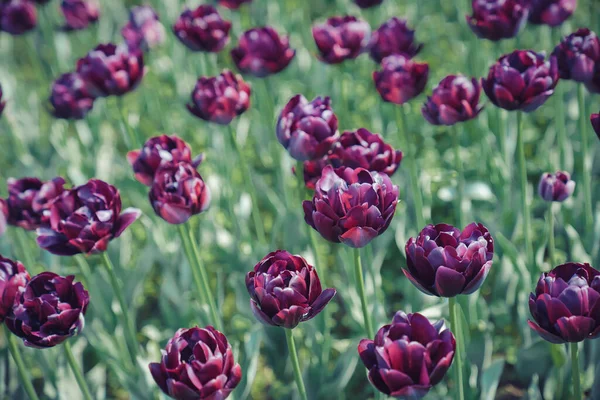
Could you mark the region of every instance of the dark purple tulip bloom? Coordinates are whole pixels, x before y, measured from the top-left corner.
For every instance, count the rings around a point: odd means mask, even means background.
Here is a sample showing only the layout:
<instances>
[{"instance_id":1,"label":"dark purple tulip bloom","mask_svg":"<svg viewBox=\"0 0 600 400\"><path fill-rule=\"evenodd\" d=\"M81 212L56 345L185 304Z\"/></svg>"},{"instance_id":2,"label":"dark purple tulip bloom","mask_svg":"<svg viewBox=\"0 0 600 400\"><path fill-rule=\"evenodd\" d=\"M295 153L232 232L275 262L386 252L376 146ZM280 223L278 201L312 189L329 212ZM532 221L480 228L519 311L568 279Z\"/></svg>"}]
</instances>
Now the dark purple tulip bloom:
<instances>
[{"instance_id":1,"label":"dark purple tulip bloom","mask_svg":"<svg viewBox=\"0 0 600 400\"><path fill-rule=\"evenodd\" d=\"M95 254L105 251L110 240L119 237L127 227L137 220L142 213L136 208L128 208L122 211L121 200L119 192L115 187L101 180L91 179L86 184L78 186L64 192L54 199L50 207L50 226L38 228L37 233L37 241L39 246L53 254L67 256L78 254Z\"/></svg>"},{"instance_id":2,"label":"dark purple tulip bloom","mask_svg":"<svg viewBox=\"0 0 600 400\"><path fill-rule=\"evenodd\" d=\"M529 9L529 22L536 24L544 24L553 27L559 26L573 14L577 6L577 0L532 0Z\"/></svg>"},{"instance_id":3,"label":"dark purple tulip bloom","mask_svg":"<svg viewBox=\"0 0 600 400\"><path fill-rule=\"evenodd\" d=\"M432 387L440 382L452 364L456 346L455 338L451 331L443 328L444 324L443 319L432 324L426 317L418 313L408 314L398 310L391 323L380 328L376 335L374 340L362 339L358 346L359 356L367 369L370 382L380 391L391 397L406 399L419 399L425 396Z\"/></svg>"},{"instance_id":4,"label":"dark purple tulip bloom","mask_svg":"<svg viewBox=\"0 0 600 400\"><path fill-rule=\"evenodd\" d=\"M424 89L426 85L428 77L429 67L427 63L418 63L413 61L407 57L402 55L392 55L383 59L382 64L382 71L377 71L373 72L373 77L377 90L384 101L400 105L405 103L420 94Z\"/></svg>"},{"instance_id":5,"label":"dark purple tulip bloom","mask_svg":"<svg viewBox=\"0 0 600 400\"><path fill-rule=\"evenodd\" d=\"M590 118L590 120L594 130L596 133L599 139L600 139L600 113L596 114L592 114Z\"/></svg>"},{"instance_id":6,"label":"dark purple tulip bloom","mask_svg":"<svg viewBox=\"0 0 600 400\"><path fill-rule=\"evenodd\" d=\"M213 6L204 4L193 10L188 9L183 12L173 26L173 31L179 40L190 49L193 51L214 52L219 52L226 46L229 41L229 32L231 28L231 22L222 19L219 13Z\"/></svg>"},{"instance_id":7,"label":"dark purple tulip bloom","mask_svg":"<svg viewBox=\"0 0 600 400\"><path fill-rule=\"evenodd\" d=\"M316 184L314 198L310 201L304 201L303 206L306 222L326 239L336 243L341 242L353 248L363 247L387 229L395 212L399 193L398 189L385 173L371 172L362 168L355 169L342 167L334 170L333 166L326 166L323 170L321 178Z\"/></svg>"},{"instance_id":8,"label":"dark purple tulip bloom","mask_svg":"<svg viewBox=\"0 0 600 400\"><path fill-rule=\"evenodd\" d=\"M541 176L538 187L538 192L541 198L549 202L562 202L573 194L575 187L575 182L570 179L570 175L568 172L558 171L555 173L545 173Z\"/></svg>"},{"instance_id":9,"label":"dark purple tulip bloom","mask_svg":"<svg viewBox=\"0 0 600 400\"><path fill-rule=\"evenodd\" d=\"M339 136L338 127L338 120L331 106L331 101L329 97L317 97L310 102L302 95L298 94L291 99L282 110L277 123L276 131L277 139L288 151L292 158L300 161L313 160L323 157L330 149Z\"/></svg>"},{"instance_id":10,"label":"dark purple tulip bloom","mask_svg":"<svg viewBox=\"0 0 600 400\"><path fill-rule=\"evenodd\" d=\"M600 40L594 32L586 28L580 28L575 32L563 38L551 54L556 57L560 78L565 79L571 79L577 82L588 82L593 78L595 64L600 64Z\"/></svg>"},{"instance_id":11,"label":"dark purple tulip bloom","mask_svg":"<svg viewBox=\"0 0 600 400\"><path fill-rule=\"evenodd\" d=\"M51 94L49 100L52 106L51 112L55 117L65 119L83 119L92 108L94 103L94 99L91 95L87 84L78 73L67 73L62 75L53 83Z\"/></svg>"},{"instance_id":12,"label":"dark purple tulip bloom","mask_svg":"<svg viewBox=\"0 0 600 400\"><path fill-rule=\"evenodd\" d=\"M267 325L279 326L289 329L293 329L301 322L309 320L316 316L329 303L336 293L336 290L331 288L322 290L319 278L314 267L308 264L303 257L292 255L283 249L267 254L246 276L246 286L251 297L250 303L253 313L259 321Z\"/></svg>"},{"instance_id":13,"label":"dark purple tulip bloom","mask_svg":"<svg viewBox=\"0 0 600 400\"><path fill-rule=\"evenodd\" d=\"M473 15L466 17L467 22L473 32L480 38L496 41L515 37L527 20L529 9L524 0L472 0Z\"/></svg>"},{"instance_id":14,"label":"dark purple tulip bloom","mask_svg":"<svg viewBox=\"0 0 600 400\"><path fill-rule=\"evenodd\" d=\"M159 19L159 17L153 8L147 5L131 7L128 23L122 28L121 33L127 45L130 50L139 49L143 51L147 51L160 45L165 41L165 29Z\"/></svg>"},{"instance_id":15,"label":"dark purple tulip bloom","mask_svg":"<svg viewBox=\"0 0 600 400\"><path fill-rule=\"evenodd\" d=\"M448 224L428 225L422 230L416 239L410 238L406 244L405 249L408 269L403 269L405 276L423 293L440 297L453 297L460 294L471 294L479 288L487 276L491 267L494 249L493 240L487 229L482 224L471 223L462 231Z\"/></svg>"},{"instance_id":16,"label":"dark purple tulip bloom","mask_svg":"<svg viewBox=\"0 0 600 400\"><path fill-rule=\"evenodd\" d=\"M396 17L392 17L378 28L373 34L369 43L369 51L372 59L379 63L386 57L395 54L401 54L411 58L420 52L423 45L415 42L415 31L411 29L407 26L407 21Z\"/></svg>"},{"instance_id":17,"label":"dark purple tulip bloom","mask_svg":"<svg viewBox=\"0 0 600 400\"><path fill-rule=\"evenodd\" d=\"M248 73L258 77L263 77L280 72L287 67L295 56L295 50L291 49L289 45L289 40L287 36L281 36L271 27L266 27L254 28L247 31L240 37L238 46L231 50L231 56L237 68L243 73Z\"/></svg>"},{"instance_id":18,"label":"dark purple tulip bloom","mask_svg":"<svg viewBox=\"0 0 600 400\"><path fill-rule=\"evenodd\" d=\"M329 64L337 64L349 59L353 59L357 57L365 50L368 43L370 31L370 27L368 23L353 16L338 16L327 19L326 23L314 25L312 31L313 37L319 52L319 59Z\"/></svg>"},{"instance_id":19,"label":"dark purple tulip bloom","mask_svg":"<svg viewBox=\"0 0 600 400\"><path fill-rule=\"evenodd\" d=\"M19 179L10 178L7 180L8 192L8 197L5 199L0 199L0 204L2 202L7 224L29 230L35 230L38 228L50 225L50 208L53 200L58 196L64 192L64 179L60 177L45 182L33 177L27 177Z\"/></svg>"},{"instance_id":20,"label":"dark purple tulip bloom","mask_svg":"<svg viewBox=\"0 0 600 400\"><path fill-rule=\"evenodd\" d=\"M0 116L1 116L5 107L6 103L7 102L3 100L3 94L1 84L0 87Z\"/></svg>"},{"instance_id":21,"label":"dark purple tulip bloom","mask_svg":"<svg viewBox=\"0 0 600 400\"><path fill-rule=\"evenodd\" d=\"M422 108L422 113L426 120L434 125L451 125L473 119L480 113L483 107L479 102L481 91L481 86L478 80L474 78L470 79L461 75L449 75L443 79L433 91L432 96L429 97Z\"/></svg>"},{"instance_id":22,"label":"dark purple tulip bloom","mask_svg":"<svg viewBox=\"0 0 600 400\"><path fill-rule=\"evenodd\" d=\"M251 89L249 84L245 82L241 76L225 69L220 75L213 77L200 77L191 95L191 102L186 105L190 112L201 119L223 125L228 125L235 117L244 113L250 107L250 99Z\"/></svg>"},{"instance_id":23,"label":"dark purple tulip bloom","mask_svg":"<svg viewBox=\"0 0 600 400\"><path fill-rule=\"evenodd\" d=\"M253 0L218 0L218 4L229 9L233 9L236 10L240 8L242 4L249 3Z\"/></svg>"},{"instance_id":24,"label":"dark purple tulip bloom","mask_svg":"<svg viewBox=\"0 0 600 400\"><path fill-rule=\"evenodd\" d=\"M185 222L192 216L200 213L209 208L211 198L209 189L193 165L186 162L174 163L164 163L157 171L149 194L149 200L157 215L169 223L174 224L180 224Z\"/></svg>"},{"instance_id":25,"label":"dark purple tulip bloom","mask_svg":"<svg viewBox=\"0 0 600 400\"><path fill-rule=\"evenodd\" d=\"M34 29L37 23L37 13L34 4L28 0L9 0L0 4L0 30L13 35L20 35L25 33Z\"/></svg>"},{"instance_id":26,"label":"dark purple tulip bloom","mask_svg":"<svg viewBox=\"0 0 600 400\"><path fill-rule=\"evenodd\" d=\"M162 358L160 363L150 363L149 368L153 378L163 392L173 399L180 400L215 400L226 399L240 382L242 373L240 365L235 362L231 346L224 335L211 326L204 328L179 329L167 344L165 350L162 350Z\"/></svg>"},{"instance_id":27,"label":"dark purple tulip bloom","mask_svg":"<svg viewBox=\"0 0 600 400\"><path fill-rule=\"evenodd\" d=\"M138 50L130 50L124 45L117 46L113 44L100 44L83 58L79 59L77 63L77 71L85 81L89 83L93 95L97 97L103 97L111 95L123 95L135 89L142 79L144 74L144 61L142 52Z\"/></svg>"},{"instance_id":28,"label":"dark purple tulip bloom","mask_svg":"<svg viewBox=\"0 0 600 400\"><path fill-rule=\"evenodd\" d=\"M310 160L303 162L303 176L306 188L314 190L317 182L320 178L324 167L331 164L330 163L328 156L322 157L324 158L314 160Z\"/></svg>"},{"instance_id":29,"label":"dark purple tulip bloom","mask_svg":"<svg viewBox=\"0 0 600 400\"><path fill-rule=\"evenodd\" d=\"M552 343L561 344L567 342L580 342L586 339L593 339L600 336L600 272L586 263L568 263L558 266L549 272L542 274L538 282L534 293L530 293L529 306L531 314L535 322L528 321L530 327L534 330L544 339Z\"/></svg>"},{"instance_id":30,"label":"dark purple tulip bloom","mask_svg":"<svg viewBox=\"0 0 600 400\"><path fill-rule=\"evenodd\" d=\"M37 348L48 348L53 347L63 342L70 337L78 334L84 328L84 317L89 301L89 295L80 282L74 283L74 276L63 277L51 272L44 272L35 276L29 281L22 294L16 299L12 313L6 317L5 322L10 331L24 340L26 346Z\"/></svg>"},{"instance_id":31,"label":"dark purple tulip bloom","mask_svg":"<svg viewBox=\"0 0 600 400\"><path fill-rule=\"evenodd\" d=\"M97 4L92 0L62 0L61 5L61 10L65 19L65 30L81 30L86 28L91 24L97 21L99 18L100 13Z\"/></svg>"},{"instance_id":32,"label":"dark purple tulip bloom","mask_svg":"<svg viewBox=\"0 0 600 400\"><path fill-rule=\"evenodd\" d=\"M2 323L5 317L11 314L15 304L15 300L19 299L30 279L30 277L24 266L21 262L12 260L4 257L0 254L0 323Z\"/></svg>"},{"instance_id":33,"label":"dark purple tulip bloom","mask_svg":"<svg viewBox=\"0 0 600 400\"><path fill-rule=\"evenodd\" d=\"M585 85L589 92L593 94L600 94L600 62L596 63L593 76L590 81L586 82Z\"/></svg>"},{"instance_id":34,"label":"dark purple tulip bloom","mask_svg":"<svg viewBox=\"0 0 600 400\"><path fill-rule=\"evenodd\" d=\"M526 112L532 112L538 108L554 93L554 89L559 79L556 57L552 57L548 60L544 60L544 54L532 51L516 50L511 53L503 56L490 68L487 79L482 78L482 86L486 94L493 104L508 111L519 110Z\"/></svg>"},{"instance_id":35,"label":"dark purple tulip bloom","mask_svg":"<svg viewBox=\"0 0 600 400\"><path fill-rule=\"evenodd\" d=\"M354 3L361 8L366 9L366 8L370 8L382 4L383 0L354 0Z\"/></svg>"}]
</instances>

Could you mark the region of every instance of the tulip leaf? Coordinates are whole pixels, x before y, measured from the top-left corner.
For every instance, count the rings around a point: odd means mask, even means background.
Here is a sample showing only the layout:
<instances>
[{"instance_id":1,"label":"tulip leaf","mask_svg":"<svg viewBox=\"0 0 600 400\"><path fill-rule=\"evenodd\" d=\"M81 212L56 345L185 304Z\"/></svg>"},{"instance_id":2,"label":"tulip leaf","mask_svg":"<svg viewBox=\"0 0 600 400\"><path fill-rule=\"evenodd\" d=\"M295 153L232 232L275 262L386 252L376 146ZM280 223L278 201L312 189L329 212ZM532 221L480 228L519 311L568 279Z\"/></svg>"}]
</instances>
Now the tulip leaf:
<instances>
[{"instance_id":1,"label":"tulip leaf","mask_svg":"<svg viewBox=\"0 0 600 400\"><path fill-rule=\"evenodd\" d=\"M480 400L493 400L495 397L500 378L504 369L505 361L503 358L493 361L491 365L484 370L481 375L481 393Z\"/></svg>"}]
</instances>

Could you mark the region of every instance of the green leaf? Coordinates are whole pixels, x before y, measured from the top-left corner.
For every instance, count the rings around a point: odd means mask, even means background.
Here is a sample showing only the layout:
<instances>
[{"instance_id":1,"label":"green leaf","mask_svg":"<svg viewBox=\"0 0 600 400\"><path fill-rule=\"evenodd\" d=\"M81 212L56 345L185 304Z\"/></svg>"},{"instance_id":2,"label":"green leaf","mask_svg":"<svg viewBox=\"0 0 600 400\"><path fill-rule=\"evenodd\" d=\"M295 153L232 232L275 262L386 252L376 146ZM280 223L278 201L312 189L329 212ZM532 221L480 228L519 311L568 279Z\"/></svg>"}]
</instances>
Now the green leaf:
<instances>
[{"instance_id":1,"label":"green leaf","mask_svg":"<svg viewBox=\"0 0 600 400\"><path fill-rule=\"evenodd\" d=\"M480 400L493 400L495 397L500 378L504 369L505 362L504 358L495 360L487 369L485 369L481 375L481 386L482 390Z\"/></svg>"}]
</instances>

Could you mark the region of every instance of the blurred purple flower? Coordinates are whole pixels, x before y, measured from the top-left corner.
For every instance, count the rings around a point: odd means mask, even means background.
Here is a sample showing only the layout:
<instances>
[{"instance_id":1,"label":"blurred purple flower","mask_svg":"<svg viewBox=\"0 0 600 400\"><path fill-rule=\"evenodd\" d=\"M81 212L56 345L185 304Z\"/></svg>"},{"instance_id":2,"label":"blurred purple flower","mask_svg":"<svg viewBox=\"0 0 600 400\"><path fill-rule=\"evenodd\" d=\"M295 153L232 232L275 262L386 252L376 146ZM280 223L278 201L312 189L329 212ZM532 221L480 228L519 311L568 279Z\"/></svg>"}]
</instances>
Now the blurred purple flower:
<instances>
[{"instance_id":1,"label":"blurred purple flower","mask_svg":"<svg viewBox=\"0 0 600 400\"><path fill-rule=\"evenodd\" d=\"M222 19L217 10L211 5L204 4L193 10L187 9L182 13L173 26L173 31L179 40L186 46L193 51L214 52L219 52L226 46L229 41L229 32L231 28L231 22Z\"/></svg>"},{"instance_id":2,"label":"blurred purple flower","mask_svg":"<svg viewBox=\"0 0 600 400\"><path fill-rule=\"evenodd\" d=\"M130 50L139 49L143 51L147 51L160 45L165 41L165 29L159 19L158 15L152 7L147 5L137 6L131 8L129 16L129 20L126 25L122 28L121 33Z\"/></svg>"},{"instance_id":3,"label":"blurred purple flower","mask_svg":"<svg viewBox=\"0 0 600 400\"><path fill-rule=\"evenodd\" d=\"M434 125L453 125L459 122L467 121L477 117L483 108L479 102L481 91L481 86L478 80L474 78L470 79L462 75L449 75L442 80L424 104L422 108L422 113L426 120Z\"/></svg>"},{"instance_id":4,"label":"blurred purple flower","mask_svg":"<svg viewBox=\"0 0 600 400\"><path fill-rule=\"evenodd\" d=\"M545 173L541 176L538 187L538 195L544 200L550 202L562 202L573 194L575 187L575 182L570 179L570 175L568 172L558 171L555 173Z\"/></svg>"},{"instance_id":5,"label":"blurred purple flower","mask_svg":"<svg viewBox=\"0 0 600 400\"><path fill-rule=\"evenodd\" d=\"M354 0L354 3L361 8L366 9L366 8L370 8L382 4L383 0Z\"/></svg>"},{"instance_id":6,"label":"blurred purple flower","mask_svg":"<svg viewBox=\"0 0 600 400\"><path fill-rule=\"evenodd\" d=\"M592 114L590 118L590 120L594 130L600 140L600 113L596 114Z\"/></svg>"},{"instance_id":7,"label":"blurred purple flower","mask_svg":"<svg viewBox=\"0 0 600 400\"><path fill-rule=\"evenodd\" d=\"M20 35L30 31L36 27L37 21L37 13L34 4L28 0L6 0L0 3L0 30L13 35Z\"/></svg>"},{"instance_id":8,"label":"blurred purple flower","mask_svg":"<svg viewBox=\"0 0 600 400\"><path fill-rule=\"evenodd\" d=\"M305 184L306 188L313 190L315 189L316 182L321 178L322 171L325 166L330 165L330 162L328 156L325 156L319 159L304 161L303 164L303 177ZM295 172L295 166L294 168L294 174Z\"/></svg>"},{"instance_id":9,"label":"blurred purple flower","mask_svg":"<svg viewBox=\"0 0 600 400\"><path fill-rule=\"evenodd\" d=\"M218 0L218 4L229 9L233 9L235 10L240 8L242 4L249 3L253 0Z\"/></svg>"},{"instance_id":10,"label":"blurred purple flower","mask_svg":"<svg viewBox=\"0 0 600 400\"><path fill-rule=\"evenodd\" d=\"M530 0L529 13L529 22L536 24L544 24L553 27L559 26L573 14L577 6L577 0Z\"/></svg>"},{"instance_id":11,"label":"blurred purple flower","mask_svg":"<svg viewBox=\"0 0 600 400\"><path fill-rule=\"evenodd\" d=\"M61 10L65 19L65 24L64 29L69 31L72 30L81 30L87 28L92 23L96 22L99 18L100 15L98 6L94 0L62 0L61 5Z\"/></svg>"},{"instance_id":12,"label":"blurred purple flower","mask_svg":"<svg viewBox=\"0 0 600 400\"><path fill-rule=\"evenodd\" d=\"M427 83L429 68L428 63L418 63L413 61L407 57L402 55L392 55L383 59L381 65L383 70L373 72L373 77L376 88L384 101L400 105L405 103L417 96L423 91Z\"/></svg>"},{"instance_id":13,"label":"blurred purple flower","mask_svg":"<svg viewBox=\"0 0 600 400\"><path fill-rule=\"evenodd\" d=\"M365 50L368 43L370 31L370 27L368 23L353 16L338 16L327 19L326 23L317 24L312 27L312 34L319 52L319 59L329 64L337 64L349 59L353 59L357 57Z\"/></svg>"},{"instance_id":14,"label":"blurred purple flower","mask_svg":"<svg viewBox=\"0 0 600 400\"><path fill-rule=\"evenodd\" d=\"M392 17L378 28L373 34L368 45L371 58L379 63L386 57L395 54L401 54L410 58L414 57L422 49L423 45L415 42L415 31L409 28L406 20Z\"/></svg>"},{"instance_id":15,"label":"blurred purple flower","mask_svg":"<svg viewBox=\"0 0 600 400\"><path fill-rule=\"evenodd\" d=\"M18 300L24 291L25 287L30 280L30 276L22 263L18 261L11 260L0 255L0 323L3 323L5 317L11 315L16 300Z\"/></svg>"},{"instance_id":16,"label":"blurred purple flower","mask_svg":"<svg viewBox=\"0 0 600 400\"><path fill-rule=\"evenodd\" d=\"M271 27L261 27L251 29L243 33L239 40L238 46L231 50L231 56L237 68L243 73L249 73L258 77L265 77L279 72L286 68L295 56L295 50L291 49L289 45L289 40L287 36L279 36L277 32Z\"/></svg>"},{"instance_id":17,"label":"blurred purple flower","mask_svg":"<svg viewBox=\"0 0 600 400\"><path fill-rule=\"evenodd\" d=\"M6 101L3 98L3 94L2 87L0 84L0 116L1 116L3 112L6 105Z\"/></svg>"},{"instance_id":18,"label":"blurred purple flower","mask_svg":"<svg viewBox=\"0 0 600 400\"><path fill-rule=\"evenodd\" d=\"M527 20L529 9L526 0L472 0L473 15L466 17L467 23L475 34L480 38L496 41L515 37Z\"/></svg>"},{"instance_id":19,"label":"blurred purple flower","mask_svg":"<svg viewBox=\"0 0 600 400\"><path fill-rule=\"evenodd\" d=\"M577 82L588 82L593 78L595 64L600 64L600 40L594 32L586 28L580 28L575 32L563 38L553 51L552 56L556 57L559 74L561 79L571 79Z\"/></svg>"},{"instance_id":20,"label":"blurred purple flower","mask_svg":"<svg viewBox=\"0 0 600 400\"><path fill-rule=\"evenodd\" d=\"M90 93L87 83L81 77L78 73L65 73L58 78L53 84L51 94L49 100L52 106L51 112L55 117L65 119L83 119L93 107L94 99Z\"/></svg>"}]
</instances>

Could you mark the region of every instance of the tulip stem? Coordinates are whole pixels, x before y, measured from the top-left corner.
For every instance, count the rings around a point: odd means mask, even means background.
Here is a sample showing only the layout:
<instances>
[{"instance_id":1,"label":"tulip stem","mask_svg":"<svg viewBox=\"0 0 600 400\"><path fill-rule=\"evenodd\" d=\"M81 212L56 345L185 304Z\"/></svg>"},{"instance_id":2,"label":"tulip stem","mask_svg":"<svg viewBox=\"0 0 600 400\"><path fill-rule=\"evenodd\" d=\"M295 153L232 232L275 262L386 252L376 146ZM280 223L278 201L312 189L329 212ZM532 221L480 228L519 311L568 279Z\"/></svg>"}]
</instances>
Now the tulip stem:
<instances>
[{"instance_id":1,"label":"tulip stem","mask_svg":"<svg viewBox=\"0 0 600 400\"><path fill-rule=\"evenodd\" d=\"M578 400L582 399L581 380L579 368L578 347L578 342L570 343L571 363L573 386L573 391L574 399Z\"/></svg>"},{"instance_id":2,"label":"tulip stem","mask_svg":"<svg viewBox=\"0 0 600 400\"><path fill-rule=\"evenodd\" d=\"M457 174L456 178L457 182L456 191L456 217L458 224L461 228L464 227L463 200L464 193L464 189L463 168L462 159L460 153L460 131L455 125L452 130L451 135L453 136L455 169Z\"/></svg>"},{"instance_id":3,"label":"tulip stem","mask_svg":"<svg viewBox=\"0 0 600 400\"><path fill-rule=\"evenodd\" d=\"M85 400L92 400L93 398L90 393L90 391L82 373L74 357L71 346L69 340L65 341L63 346L65 355L67 359L69 365L74 375L78 385L82 393Z\"/></svg>"},{"instance_id":4,"label":"tulip stem","mask_svg":"<svg viewBox=\"0 0 600 400\"><path fill-rule=\"evenodd\" d=\"M517 111L517 137L518 165L520 177L520 183L523 220L523 227L526 252L526 257L528 268L532 272L532 276L535 275L534 268L534 262L530 227L531 223L531 219L527 192L528 186L523 134L522 113L521 111Z\"/></svg>"},{"instance_id":5,"label":"tulip stem","mask_svg":"<svg viewBox=\"0 0 600 400\"><path fill-rule=\"evenodd\" d=\"M9 351L17 367L18 372L23 388L27 394L30 400L39 400L35 390L29 377L28 373L17 344L14 337L5 325L4 330Z\"/></svg>"},{"instance_id":6,"label":"tulip stem","mask_svg":"<svg viewBox=\"0 0 600 400\"><path fill-rule=\"evenodd\" d=\"M127 119L128 115L128 111L127 110L122 96L117 96L117 104L118 112L127 135L128 140L128 144L130 148L138 148L139 146L137 138L134 131L129 124Z\"/></svg>"},{"instance_id":7,"label":"tulip stem","mask_svg":"<svg viewBox=\"0 0 600 400\"><path fill-rule=\"evenodd\" d=\"M32 256L32 253L27 242L28 240L27 236L24 231L20 228L16 228L14 231L19 246L27 269L33 270L35 262Z\"/></svg>"},{"instance_id":8,"label":"tulip stem","mask_svg":"<svg viewBox=\"0 0 600 400\"><path fill-rule=\"evenodd\" d=\"M293 329L284 329L285 331L287 344L294 372L294 376L299 393L302 400L306 400L308 399L302 376L302 373L300 367L296 348L293 336Z\"/></svg>"},{"instance_id":9,"label":"tulip stem","mask_svg":"<svg viewBox=\"0 0 600 400\"><path fill-rule=\"evenodd\" d=\"M555 103L554 111L556 116L557 138L560 160L560 170L567 170L566 164L567 144L567 135L564 98L564 90L563 85L560 84L556 86L554 95L553 95ZM552 42L558 44L561 42L561 29L557 28L551 29L552 35Z\"/></svg>"},{"instance_id":10,"label":"tulip stem","mask_svg":"<svg viewBox=\"0 0 600 400\"><path fill-rule=\"evenodd\" d=\"M365 287L363 275L363 271L361 259L360 254L360 249L354 247L355 274L356 281L357 287L359 294L364 321L365 328L366 332L368 338L374 338L374 334L372 324L370 317L366 300Z\"/></svg>"},{"instance_id":11,"label":"tulip stem","mask_svg":"<svg viewBox=\"0 0 600 400\"><path fill-rule=\"evenodd\" d=\"M451 327L456 340L456 351L454 357L456 361L455 372L455 378L458 391L458 400L464 400L465 398L463 376L463 346L462 339L463 337L460 317L458 313L460 306L456 300L456 296L449 298L449 310Z\"/></svg>"},{"instance_id":12,"label":"tulip stem","mask_svg":"<svg viewBox=\"0 0 600 400\"><path fill-rule=\"evenodd\" d=\"M584 207L585 233L588 238L593 234L593 215L591 189L591 180L589 164L588 134L586 112L585 98L584 85L580 84L578 86L579 123L579 129L581 137L581 152L582 174L584 197Z\"/></svg>"},{"instance_id":13,"label":"tulip stem","mask_svg":"<svg viewBox=\"0 0 600 400\"><path fill-rule=\"evenodd\" d=\"M552 269L557 265L555 258L555 248L554 225L554 221L553 204L551 202L547 212L548 234L548 249L550 264Z\"/></svg>"}]
</instances>

